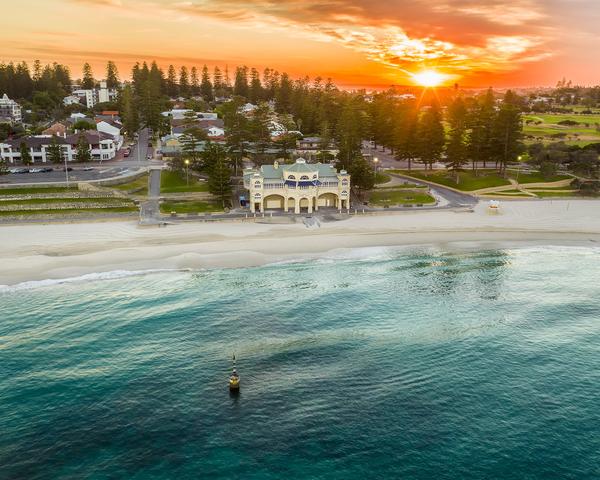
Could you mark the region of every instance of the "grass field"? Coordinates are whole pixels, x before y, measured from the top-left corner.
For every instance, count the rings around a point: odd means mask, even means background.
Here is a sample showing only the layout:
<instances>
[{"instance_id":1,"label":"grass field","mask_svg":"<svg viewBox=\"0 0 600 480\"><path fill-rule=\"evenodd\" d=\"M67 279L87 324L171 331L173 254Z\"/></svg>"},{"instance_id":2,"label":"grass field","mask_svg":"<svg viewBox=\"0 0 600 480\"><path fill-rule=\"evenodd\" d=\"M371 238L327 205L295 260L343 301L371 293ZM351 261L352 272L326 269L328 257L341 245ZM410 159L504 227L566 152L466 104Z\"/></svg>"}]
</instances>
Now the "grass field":
<instances>
[{"instance_id":1,"label":"grass field","mask_svg":"<svg viewBox=\"0 0 600 480\"><path fill-rule=\"evenodd\" d=\"M148 175L145 175L133 181L123 184L111 186L108 188L118 189L116 190L127 192L132 192L139 195L147 195L148 191Z\"/></svg>"},{"instance_id":2,"label":"grass field","mask_svg":"<svg viewBox=\"0 0 600 480\"><path fill-rule=\"evenodd\" d=\"M83 204L90 203L111 205L120 204L127 201L127 199L115 198L106 198L62 198L40 199L40 198L21 200L0 200L0 206L5 205L38 205L42 204L46 205L57 204L72 203Z\"/></svg>"},{"instance_id":3,"label":"grass field","mask_svg":"<svg viewBox=\"0 0 600 480\"><path fill-rule=\"evenodd\" d=\"M0 217L4 217L44 215L78 215L94 213L134 213L138 211L137 207L117 207L105 208L83 209L79 209L75 208L58 210L54 209L30 210L8 211L0 211Z\"/></svg>"},{"instance_id":4,"label":"grass field","mask_svg":"<svg viewBox=\"0 0 600 480\"><path fill-rule=\"evenodd\" d=\"M208 184L204 181L198 181L196 177L189 175L189 186L187 182L185 173L181 174L179 172L163 170L161 174L161 193L174 193L197 192L208 192Z\"/></svg>"},{"instance_id":5,"label":"grass field","mask_svg":"<svg viewBox=\"0 0 600 480\"><path fill-rule=\"evenodd\" d=\"M220 204L198 201L165 201L160 204L160 209L162 213L169 214L174 211L179 214L188 213L199 213L220 212L224 211Z\"/></svg>"},{"instance_id":6,"label":"grass field","mask_svg":"<svg viewBox=\"0 0 600 480\"><path fill-rule=\"evenodd\" d=\"M379 185L379 184L383 184L388 183L391 179L390 175L381 172L377 172L375 178L375 183Z\"/></svg>"},{"instance_id":7,"label":"grass field","mask_svg":"<svg viewBox=\"0 0 600 480\"><path fill-rule=\"evenodd\" d=\"M584 146L591 143L600 142L600 132L597 128L597 124L600 124L600 115L560 114L531 114L523 116L524 126L524 134L526 137L526 141L530 143L540 141L547 143L562 141L570 145ZM570 121L577 122L579 125L559 125L563 121ZM529 136L534 138L527 138Z\"/></svg>"},{"instance_id":8,"label":"grass field","mask_svg":"<svg viewBox=\"0 0 600 480\"><path fill-rule=\"evenodd\" d=\"M414 191L403 189L396 190L388 189L383 190L376 190L371 193L369 201L369 204L376 206L390 206L410 204L430 204L435 202L435 199L430 195L426 193L418 191Z\"/></svg>"},{"instance_id":9,"label":"grass field","mask_svg":"<svg viewBox=\"0 0 600 480\"><path fill-rule=\"evenodd\" d=\"M464 171L459 174L459 183L456 182L454 174L450 174L446 171L398 170L394 172L408 175L413 177L447 186L463 191L472 191L492 187L508 185L511 183L508 180L502 177L495 171L479 171L479 175L475 176L472 171Z\"/></svg>"},{"instance_id":10,"label":"grass field","mask_svg":"<svg viewBox=\"0 0 600 480\"><path fill-rule=\"evenodd\" d=\"M75 192L79 190L77 187L34 187L30 188L0 188L0 196L7 195L25 195L34 194L57 193Z\"/></svg>"},{"instance_id":11,"label":"grass field","mask_svg":"<svg viewBox=\"0 0 600 480\"><path fill-rule=\"evenodd\" d=\"M521 184L534 183L540 183L555 182L568 179L572 179L573 177L566 175L555 175L548 178L543 177L540 172L527 172L529 173L520 172L517 170L508 170L508 176L516 180Z\"/></svg>"}]
</instances>

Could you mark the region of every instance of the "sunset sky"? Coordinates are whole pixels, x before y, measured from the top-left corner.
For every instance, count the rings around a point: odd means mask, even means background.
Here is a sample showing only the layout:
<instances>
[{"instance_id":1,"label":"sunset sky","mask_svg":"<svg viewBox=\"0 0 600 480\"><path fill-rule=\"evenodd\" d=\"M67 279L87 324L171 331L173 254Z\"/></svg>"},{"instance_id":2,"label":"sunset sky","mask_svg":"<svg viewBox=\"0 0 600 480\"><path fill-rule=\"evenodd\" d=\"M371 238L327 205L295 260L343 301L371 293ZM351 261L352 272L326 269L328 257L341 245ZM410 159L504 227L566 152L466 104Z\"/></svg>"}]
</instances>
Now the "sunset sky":
<instances>
[{"instance_id":1,"label":"sunset sky","mask_svg":"<svg viewBox=\"0 0 600 480\"><path fill-rule=\"evenodd\" d=\"M74 76L79 77L84 60L92 64L96 77L102 77L107 59L117 61L122 79L127 79L133 62L157 60L160 65L229 65L230 69L242 64L262 69L267 66L289 73L295 77L304 75L330 77L340 86L384 87L393 84L411 84L411 73L433 68L446 75L447 81L467 86L524 86L553 85L564 76L578 84L589 85L600 83L600 0L327 0L323 1L255 0L18 0L2 5L3 24L0 30L0 62L40 59L44 62L56 61L70 65Z\"/></svg>"}]
</instances>

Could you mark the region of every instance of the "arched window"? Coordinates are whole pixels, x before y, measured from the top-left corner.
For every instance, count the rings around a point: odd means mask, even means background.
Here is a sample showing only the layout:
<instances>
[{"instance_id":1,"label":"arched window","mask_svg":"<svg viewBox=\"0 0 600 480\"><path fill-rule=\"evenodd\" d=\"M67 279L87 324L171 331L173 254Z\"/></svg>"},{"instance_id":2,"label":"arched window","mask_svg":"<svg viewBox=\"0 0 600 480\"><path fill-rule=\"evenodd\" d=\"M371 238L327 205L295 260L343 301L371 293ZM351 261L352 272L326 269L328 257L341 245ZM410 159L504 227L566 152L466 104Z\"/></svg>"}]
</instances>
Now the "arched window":
<instances>
[{"instance_id":1,"label":"arched window","mask_svg":"<svg viewBox=\"0 0 600 480\"><path fill-rule=\"evenodd\" d=\"M255 181L255 187L260 188L261 186L261 182L259 181Z\"/></svg>"},{"instance_id":2,"label":"arched window","mask_svg":"<svg viewBox=\"0 0 600 480\"><path fill-rule=\"evenodd\" d=\"M317 174L314 174L313 177L313 179L317 179L318 178Z\"/></svg>"},{"instance_id":3,"label":"arched window","mask_svg":"<svg viewBox=\"0 0 600 480\"><path fill-rule=\"evenodd\" d=\"M289 175L288 177L288 181L289 180L295 181L296 179L297 178L293 175Z\"/></svg>"},{"instance_id":4,"label":"arched window","mask_svg":"<svg viewBox=\"0 0 600 480\"><path fill-rule=\"evenodd\" d=\"M343 179L342 181L342 185L344 186L348 185L348 181L347 179Z\"/></svg>"},{"instance_id":5,"label":"arched window","mask_svg":"<svg viewBox=\"0 0 600 480\"><path fill-rule=\"evenodd\" d=\"M348 192L346 191L342 191L341 194L341 196L347 196Z\"/></svg>"},{"instance_id":6,"label":"arched window","mask_svg":"<svg viewBox=\"0 0 600 480\"><path fill-rule=\"evenodd\" d=\"M305 175L301 176L300 180L302 181L303 180L309 180L309 176Z\"/></svg>"}]
</instances>

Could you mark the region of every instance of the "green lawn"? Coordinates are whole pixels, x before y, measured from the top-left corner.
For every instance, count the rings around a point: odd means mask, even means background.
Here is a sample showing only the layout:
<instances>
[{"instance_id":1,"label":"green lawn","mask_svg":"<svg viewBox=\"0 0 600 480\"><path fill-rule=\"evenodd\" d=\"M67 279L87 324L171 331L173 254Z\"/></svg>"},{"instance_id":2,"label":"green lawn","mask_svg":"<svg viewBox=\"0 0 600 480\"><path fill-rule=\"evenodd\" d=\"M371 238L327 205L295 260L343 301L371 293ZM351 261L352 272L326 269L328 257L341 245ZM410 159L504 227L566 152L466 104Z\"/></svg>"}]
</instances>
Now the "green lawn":
<instances>
[{"instance_id":1,"label":"green lawn","mask_svg":"<svg viewBox=\"0 0 600 480\"><path fill-rule=\"evenodd\" d=\"M74 215L94 213L133 213L138 211L137 207L117 207L103 208L81 209L75 208L58 210L54 209L32 210L6 211L0 211L0 217L15 216L49 215Z\"/></svg>"},{"instance_id":2,"label":"green lawn","mask_svg":"<svg viewBox=\"0 0 600 480\"><path fill-rule=\"evenodd\" d=\"M540 183L555 182L572 178L574 178L568 175L555 175L546 179L542 176L540 172L527 172L529 173L520 172L517 170L508 170L508 176L516 180L521 184L534 183Z\"/></svg>"},{"instance_id":3,"label":"green lawn","mask_svg":"<svg viewBox=\"0 0 600 480\"><path fill-rule=\"evenodd\" d=\"M7 195L22 195L37 194L54 193L58 193L73 192L78 191L78 187L33 187L31 188L0 188L0 196Z\"/></svg>"},{"instance_id":4,"label":"green lawn","mask_svg":"<svg viewBox=\"0 0 600 480\"><path fill-rule=\"evenodd\" d=\"M190 172L189 179L189 185L187 184L185 172L182 174L178 172L166 170L161 171L161 193L171 193L194 192L208 192L208 184L204 181L198 181Z\"/></svg>"},{"instance_id":5,"label":"green lawn","mask_svg":"<svg viewBox=\"0 0 600 480\"><path fill-rule=\"evenodd\" d=\"M381 206L390 205L388 206L411 204L427 204L434 203L435 199L430 195L423 192L400 189L398 190L386 189L384 190L376 190L372 191L369 201L370 204L376 206Z\"/></svg>"},{"instance_id":6,"label":"green lawn","mask_svg":"<svg viewBox=\"0 0 600 480\"><path fill-rule=\"evenodd\" d=\"M0 205L33 205L46 204L50 205L52 204L75 203L83 204L88 203L94 203L110 205L113 204L120 204L129 200L114 197L116 198L106 198L62 198L40 199L40 198L21 200L0 200Z\"/></svg>"},{"instance_id":7,"label":"green lawn","mask_svg":"<svg viewBox=\"0 0 600 480\"><path fill-rule=\"evenodd\" d=\"M144 175L130 182L122 184L112 186L108 187L111 188L126 192L131 192L140 195L147 195L148 191L148 175Z\"/></svg>"},{"instance_id":8,"label":"green lawn","mask_svg":"<svg viewBox=\"0 0 600 480\"><path fill-rule=\"evenodd\" d=\"M408 175L413 177L447 186L463 191L470 191L499 186L509 185L511 183L508 180L502 177L494 170L479 170L478 177L471 171L460 172L459 177L459 182L455 182L455 175L446 171L400 170L396 170L397 173Z\"/></svg>"},{"instance_id":9,"label":"green lawn","mask_svg":"<svg viewBox=\"0 0 600 480\"><path fill-rule=\"evenodd\" d=\"M199 213L220 212L224 211L221 205L216 203L199 201L165 201L160 204L160 209L162 213L169 214L174 211L179 214L188 213Z\"/></svg>"},{"instance_id":10,"label":"green lawn","mask_svg":"<svg viewBox=\"0 0 600 480\"><path fill-rule=\"evenodd\" d=\"M579 192L580 191L566 192L557 191L553 192L541 192L531 191L536 195L541 198L563 197L575 197L580 195Z\"/></svg>"},{"instance_id":11,"label":"green lawn","mask_svg":"<svg viewBox=\"0 0 600 480\"><path fill-rule=\"evenodd\" d=\"M377 172L375 178L375 183L378 184L383 184L387 183L392 180L391 179L390 175L381 172Z\"/></svg>"},{"instance_id":12,"label":"green lawn","mask_svg":"<svg viewBox=\"0 0 600 480\"><path fill-rule=\"evenodd\" d=\"M526 139L527 142L542 141L546 143L564 141L570 145L584 146L591 143L600 142L600 132L596 128L596 124L600 124L600 115L554 114L532 114L523 116L524 124L524 128L523 132L525 136L532 136L536 138L532 139ZM576 125L560 125L561 122L566 120L573 121L579 123ZM542 122L537 125L533 123L524 123L528 120L532 122Z\"/></svg>"}]
</instances>

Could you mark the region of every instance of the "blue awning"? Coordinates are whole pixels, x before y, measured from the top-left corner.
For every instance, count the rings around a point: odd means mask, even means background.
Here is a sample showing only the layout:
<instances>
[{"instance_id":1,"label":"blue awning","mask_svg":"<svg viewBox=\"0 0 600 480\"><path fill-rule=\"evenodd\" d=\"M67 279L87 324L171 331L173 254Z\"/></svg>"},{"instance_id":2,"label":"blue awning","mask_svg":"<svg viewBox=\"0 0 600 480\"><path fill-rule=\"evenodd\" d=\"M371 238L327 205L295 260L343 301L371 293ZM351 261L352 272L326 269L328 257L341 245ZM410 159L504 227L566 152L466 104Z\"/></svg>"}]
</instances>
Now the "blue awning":
<instances>
[{"instance_id":1,"label":"blue awning","mask_svg":"<svg viewBox=\"0 0 600 480\"><path fill-rule=\"evenodd\" d=\"M300 181L296 182L294 181L286 180L285 183L286 186L294 187L298 186L301 187L320 186L321 184L322 183L318 180L308 181Z\"/></svg>"}]
</instances>

